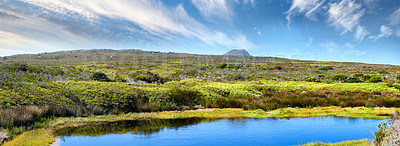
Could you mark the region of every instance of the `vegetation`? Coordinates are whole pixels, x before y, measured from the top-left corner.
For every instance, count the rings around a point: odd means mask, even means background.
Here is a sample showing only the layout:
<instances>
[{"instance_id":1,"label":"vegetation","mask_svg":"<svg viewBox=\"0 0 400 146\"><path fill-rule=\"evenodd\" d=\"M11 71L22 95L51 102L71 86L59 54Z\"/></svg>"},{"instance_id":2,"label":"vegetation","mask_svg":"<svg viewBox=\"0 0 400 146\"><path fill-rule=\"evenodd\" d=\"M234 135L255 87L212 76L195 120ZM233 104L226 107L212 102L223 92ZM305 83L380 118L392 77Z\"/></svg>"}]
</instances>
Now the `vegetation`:
<instances>
[{"instance_id":1,"label":"vegetation","mask_svg":"<svg viewBox=\"0 0 400 146\"><path fill-rule=\"evenodd\" d=\"M375 144L373 145L384 146L388 146L399 145L400 143L400 125L399 116L400 114L398 110L396 110L394 114L393 114L390 122L386 123L382 123L378 125L379 130L374 133L375 138L373 143Z\"/></svg>"},{"instance_id":2,"label":"vegetation","mask_svg":"<svg viewBox=\"0 0 400 146\"><path fill-rule=\"evenodd\" d=\"M228 108L261 109L267 111L288 108L306 108L335 106L342 107L367 107L371 108L400 106L400 87L398 83L400 66L353 63L329 62L303 61L269 57L239 57L152 52L148 52L137 50L87 50L69 51L29 55L18 55L0 58L0 131L5 132L12 138L25 131L42 127L49 119L65 117L82 117L98 115L111 115L138 112L185 110L203 108Z\"/></svg>"},{"instance_id":3,"label":"vegetation","mask_svg":"<svg viewBox=\"0 0 400 146\"><path fill-rule=\"evenodd\" d=\"M368 140L369 139L361 139L363 140L347 141L336 143L323 143L319 142L315 143L311 143L303 145L304 146L372 146L371 142L370 144Z\"/></svg>"},{"instance_id":4,"label":"vegetation","mask_svg":"<svg viewBox=\"0 0 400 146\"><path fill-rule=\"evenodd\" d=\"M107 82L111 81L107 76L106 74L100 72L96 72L92 74L91 74L89 78L89 80L99 81L103 82Z\"/></svg>"}]
</instances>

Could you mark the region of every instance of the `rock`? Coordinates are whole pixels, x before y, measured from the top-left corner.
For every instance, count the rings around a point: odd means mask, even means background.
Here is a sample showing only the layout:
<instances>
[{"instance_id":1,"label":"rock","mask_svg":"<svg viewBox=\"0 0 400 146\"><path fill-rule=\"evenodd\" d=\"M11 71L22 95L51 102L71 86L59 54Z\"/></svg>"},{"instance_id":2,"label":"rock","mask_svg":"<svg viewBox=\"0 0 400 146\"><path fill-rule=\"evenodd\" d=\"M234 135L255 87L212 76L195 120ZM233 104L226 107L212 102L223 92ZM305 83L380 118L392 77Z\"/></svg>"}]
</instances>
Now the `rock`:
<instances>
[{"instance_id":1,"label":"rock","mask_svg":"<svg viewBox=\"0 0 400 146\"><path fill-rule=\"evenodd\" d=\"M246 50L242 49L234 49L224 54L224 56L251 56Z\"/></svg>"},{"instance_id":2,"label":"rock","mask_svg":"<svg viewBox=\"0 0 400 146\"><path fill-rule=\"evenodd\" d=\"M205 108L201 105L196 105L192 108L195 109L202 109Z\"/></svg>"},{"instance_id":3,"label":"rock","mask_svg":"<svg viewBox=\"0 0 400 146\"><path fill-rule=\"evenodd\" d=\"M0 143L6 141L8 141L9 140L9 136L6 135L8 134L1 132L0 133Z\"/></svg>"},{"instance_id":4,"label":"rock","mask_svg":"<svg viewBox=\"0 0 400 146\"><path fill-rule=\"evenodd\" d=\"M184 106L183 105L182 110L190 110L190 107L186 106Z\"/></svg>"}]
</instances>

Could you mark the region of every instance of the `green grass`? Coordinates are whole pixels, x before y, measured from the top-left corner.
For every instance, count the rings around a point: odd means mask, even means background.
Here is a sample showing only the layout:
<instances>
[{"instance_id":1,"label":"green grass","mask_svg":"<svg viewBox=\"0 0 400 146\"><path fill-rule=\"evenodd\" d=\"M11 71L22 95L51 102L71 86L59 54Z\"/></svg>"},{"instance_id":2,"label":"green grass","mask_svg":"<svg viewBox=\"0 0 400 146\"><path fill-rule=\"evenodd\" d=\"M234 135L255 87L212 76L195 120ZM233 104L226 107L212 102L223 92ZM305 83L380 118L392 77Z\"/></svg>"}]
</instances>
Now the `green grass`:
<instances>
[{"instance_id":1,"label":"green grass","mask_svg":"<svg viewBox=\"0 0 400 146\"><path fill-rule=\"evenodd\" d=\"M347 141L335 143L324 143L318 142L314 143L310 143L302 145L303 146L372 146L372 144L367 140L369 139L363 139L361 140Z\"/></svg>"},{"instance_id":2,"label":"green grass","mask_svg":"<svg viewBox=\"0 0 400 146\"><path fill-rule=\"evenodd\" d=\"M54 137L52 136L50 131L45 129L35 129L37 130L33 130L25 132L20 135L19 135L11 141L8 142L3 145L5 146L39 146L50 145L53 141L54 143Z\"/></svg>"}]
</instances>

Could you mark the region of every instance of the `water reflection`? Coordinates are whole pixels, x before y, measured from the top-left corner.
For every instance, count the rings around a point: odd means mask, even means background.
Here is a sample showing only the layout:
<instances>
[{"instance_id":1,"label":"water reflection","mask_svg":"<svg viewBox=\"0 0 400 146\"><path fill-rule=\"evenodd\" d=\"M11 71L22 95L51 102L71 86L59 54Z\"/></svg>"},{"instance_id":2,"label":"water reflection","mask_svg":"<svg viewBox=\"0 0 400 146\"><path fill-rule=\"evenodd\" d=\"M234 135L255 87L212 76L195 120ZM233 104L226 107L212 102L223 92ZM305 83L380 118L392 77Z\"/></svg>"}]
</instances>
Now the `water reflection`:
<instances>
[{"instance_id":1,"label":"water reflection","mask_svg":"<svg viewBox=\"0 0 400 146\"><path fill-rule=\"evenodd\" d=\"M96 123L88 124L83 126L75 127L69 127L60 129L55 132L55 135L64 137L65 136L92 136L92 137L96 136L112 134L122 134L127 133L143 135L149 135L161 132L163 128L167 127L170 129L174 129L176 130L180 128L184 128L185 126L197 124L201 122L207 122L214 121L210 119L190 118L184 119L162 119L140 120L123 121L104 123Z\"/></svg>"},{"instance_id":2,"label":"water reflection","mask_svg":"<svg viewBox=\"0 0 400 146\"><path fill-rule=\"evenodd\" d=\"M105 145L294 145L317 141L333 143L341 141L362 139L366 138L370 139L374 137L371 131L376 131L378 123L389 121L385 120L362 119L342 117L314 117L310 118L302 118L280 119L271 118L257 119L247 118L214 120L194 118L185 119L161 120L157 119L151 120L127 121L102 124L94 124L78 127L61 129L55 133L65 141L60 145L94 145L98 146Z\"/></svg>"}]
</instances>

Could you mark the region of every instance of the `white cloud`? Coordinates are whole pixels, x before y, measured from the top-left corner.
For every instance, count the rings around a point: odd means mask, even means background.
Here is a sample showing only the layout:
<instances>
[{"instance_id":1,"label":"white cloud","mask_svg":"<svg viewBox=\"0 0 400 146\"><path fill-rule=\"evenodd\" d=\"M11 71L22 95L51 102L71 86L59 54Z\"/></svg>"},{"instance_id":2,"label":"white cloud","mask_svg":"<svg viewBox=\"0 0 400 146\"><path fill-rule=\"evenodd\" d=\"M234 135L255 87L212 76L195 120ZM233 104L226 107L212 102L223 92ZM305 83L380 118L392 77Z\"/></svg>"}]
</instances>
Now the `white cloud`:
<instances>
[{"instance_id":1,"label":"white cloud","mask_svg":"<svg viewBox=\"0 0 400 146\"><path fill-rule=\"evenodd\" d=\"M324 2L324 0L293 0L290 9L286 12L285 13L287 14L286 18L288 22L288 27L290 24L292 15L295 15L305 13L305 16L309 19L315 21L317 21L317 19L315 15L315 13L318 9Z\"/></svg>"},{"instance_id":2,"label":"white cloud","mask_svg":"<svg viewBox=\"0 0 400 146\"><path fill-rule=\"evenodd\" d=\"M230 21L230 18L233 14L227 3L227 1L223 0L192 0L192 2L194 5L200 12L204 19L205 19L209 21L214 21L215 18L222 19L224 19ZM246 2L250 2L248 1L243 1Z\"/></svg>"},{"instance_id":3,"label":"white cloud","mask_svg":"<svg viewBox=\"0 0 400 146\"><path fill-rule=\"evenodd\" d=\"M342 1L334 3L329 4L330 6L328 12L328 20L332 26L333 26L337 29L342 30L342 34L346 33L347 32L352 32L355 27L359 24L360 18L364 15L365 9L362 8L361 4L357 4L354 0L342 0Z\"/></svg>"},{"instance_id":4,"label":"white cloud","mask_svg":"<svg viewBox=\"0 0 400 146\"><path fill-rule=\"evenodd\" d=\"M114 21L120 21L133 23L138 26L134 26L125 25L120 27L127 33L131 32L135 35L141 35L136 32L137 27L141 29L144 33L143 37L150 39L155 39L159 38L167 40L173 40L182 36L192 39L197 39L202 41L211 46L237 47L250 48L256 46L248 40L247 37L239 33L232 35L227 35L222 32L218 32L209 28L188 15L182 4L175 7L169 7L165 5L160 1L152 0L142 1L120 0L88 0L82 1L60 0L18 0L41 8L42 13L35 15L42 16L51 16L55 13L54 17L60 18L69 17L89 22L80 26L88 25L88 27L93 27L97 30L108 29L103 26L103 18L111 19ZM232 14L225 1L221 0L217 1L194 1L194 3L205 4L206 8L202 9L202 14L206 17L224 17ZM64 32L59 35L69 34L73 38L86 38L86 36L71 33L66 30L65 26L46 20L46 23L52 24L51 27L39 27L43 29L56 29L50 32L46 30L35 31L36 36L38 32L49 34L57 34L57 31ZM7 24L9 28L13 28L12 24ZM42 24L39 19L37 24ZM67 30L74 30L73 27ZM106 23L111 23L108 19ZM225 42L233 42L230 44ZM26 27L30 25L23 25ZM109 30L103 30L109 32Z\"/></svg>"},{"instance_id":5,"label":"white cloud","mask_svg":"<svg viewBox=\"0 0 400 146\"><path fill-rule=\"evenodd\" d=\"M389 27L384 26L386 25L382 25L380 28L380 34L379 34L375 36L370 36L369 38L374 40L375 41L380 39L384 37L390 37L388 36L392 35L393 32L391 28Z\"/></svg>"},{"instance_id":6,"label":"white cloud","mask_svg":"<svg viewBox=\"0 0 400 146\"><path fill-rule=\"evenodd\" d=\"M400 24L400 8L398 9L389 16L390 24L392 25L396 25Z\"/></svg>"},{"instance_id":7,"label":"white cloud","mask_svg":"<svg viewBox=\"0 0 400 146\"><path fill-rule=\"evenodd\" d=\"M354 33L354 37L358 40L363 41L364 39L369 33L363 26L358 25L356 28L356 32Z\"/></svg>"},{"instance_id":8,"label":"white cloud","mask_svg":"<svg viewBox=\"0 0 400 146\"><path fill-rule=\"evenodd\" d=\"M378 3L380 0L364 0L362 1L366 7L368 13L373 13L377 10L376 7L379 6Z\"/></svg>"},{"instance_id":9,"label":"white cloud","mask_svg":"<svg viewBox=\"0 0 400 146\"><path fill-rule=\"evenodd\" d=\"M254 31L257 35L262 36L262 34L260 30L256 27L253 27L253 33Z\"/></svg>"}]
</instances>

